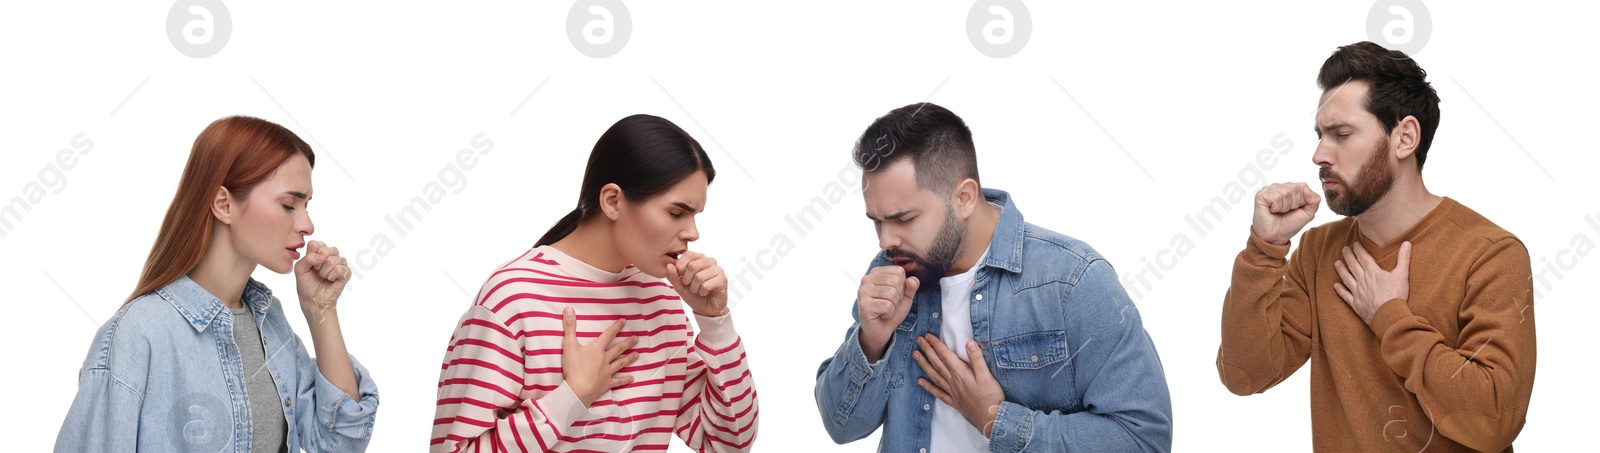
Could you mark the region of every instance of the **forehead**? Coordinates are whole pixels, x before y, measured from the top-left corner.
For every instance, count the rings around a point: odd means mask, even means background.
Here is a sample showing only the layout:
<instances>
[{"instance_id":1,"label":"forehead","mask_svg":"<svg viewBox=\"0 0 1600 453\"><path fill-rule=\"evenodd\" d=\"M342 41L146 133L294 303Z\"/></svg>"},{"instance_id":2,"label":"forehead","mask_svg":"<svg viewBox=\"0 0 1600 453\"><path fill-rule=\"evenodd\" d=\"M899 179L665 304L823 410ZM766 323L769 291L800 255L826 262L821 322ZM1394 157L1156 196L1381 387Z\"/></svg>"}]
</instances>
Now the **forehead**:
<instances>
[{"instance_id":1,"label":"forehead","mask_svg":"<svg viewBox=\"0 0 1600 453\"><path fill-rule=\"evenodd\" d=\"M312 168L308 160L304 155L296 153L277 168L262 185L272 187L273 192L295 191L310 194L312 189L311 176Z\"/></svg>"},{"instance_id":2,"label":"forehead","mask_svg":"<svg viewBox=\"0 0 1600 453\"><path fill-rule=\"evenodd\" d=\"M1325 91L1319 98L1316 120L1318 126L1340 123L1349 124L1366 117L1376 121L1376 117L1367 112L1365 106L1366 97L1370 86L1366 80L1353 80Z\"/></svg>"},{"instance_id":3,"label":"forehead","mask_svg":"<svg viewBox=\"0 0 1600 453\"><path fill-rule=\"evenodd\" d=\"M694 207L703 209L707 196L708 180L704 171L697 171L679 181L651 201L670 204L675 203L686 203Z\"/></svg>"},{"instance_id":4,"label":"forehead","mask_svg":"<svg viewBox=\"0 0 1600 453\"><path fill-rule=\"evenodd\" d=\"M935 194L918 186L913 164L911 159L899 159L880 171L866 174L863 179L865 185L863 194L869 213L876 214L885 214L889 212L913 208L937 201Z\"/></svg>"}]
</instances>

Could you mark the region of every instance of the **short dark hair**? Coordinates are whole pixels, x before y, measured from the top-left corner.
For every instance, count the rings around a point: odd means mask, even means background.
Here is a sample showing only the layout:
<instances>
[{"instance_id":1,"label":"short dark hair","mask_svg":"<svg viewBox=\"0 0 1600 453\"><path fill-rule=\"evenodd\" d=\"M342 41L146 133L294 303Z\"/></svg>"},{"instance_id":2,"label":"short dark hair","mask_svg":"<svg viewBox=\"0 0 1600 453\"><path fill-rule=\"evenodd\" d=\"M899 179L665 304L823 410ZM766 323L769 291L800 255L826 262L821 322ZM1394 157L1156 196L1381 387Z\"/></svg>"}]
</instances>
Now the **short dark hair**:
<instances>
[{"instance_id":1,"label":"short dark hair","mask_svg":"<svg viewBox=\"0 0 1600 453\"><path fill-rule=\"evenodd\" d=\"M858 139L853 153L855 162L866 174L877 172L902 159L911 158L919 188L940 191L950 190L960 179L969 178L980 182L971 131L960 117L944 107L930 103L917 103L898 108L875 120Z\"/></svg>"},{"instance_id":2,"label":"short dark hair","mask_svg":"<svg viewBox=\"0 0 1600 453\"><path fill-rule=\"evenodd\" d=\"M1370 86L1365 101L1365 109L1377 117L1384 127L1389 134L1405 116L1413 116L1419 121L1421 136L1415 153L1419 170L1423 165L1440 120L1439 97L1426 78L1426 72L1410 57L1399 51L1388 50L1372 42L1364 41L1338 48L1323 64L1318 75L1318 86L1325 91L1332 89L1352 80L1366 80Z\"/></svg>"}]
</instances>

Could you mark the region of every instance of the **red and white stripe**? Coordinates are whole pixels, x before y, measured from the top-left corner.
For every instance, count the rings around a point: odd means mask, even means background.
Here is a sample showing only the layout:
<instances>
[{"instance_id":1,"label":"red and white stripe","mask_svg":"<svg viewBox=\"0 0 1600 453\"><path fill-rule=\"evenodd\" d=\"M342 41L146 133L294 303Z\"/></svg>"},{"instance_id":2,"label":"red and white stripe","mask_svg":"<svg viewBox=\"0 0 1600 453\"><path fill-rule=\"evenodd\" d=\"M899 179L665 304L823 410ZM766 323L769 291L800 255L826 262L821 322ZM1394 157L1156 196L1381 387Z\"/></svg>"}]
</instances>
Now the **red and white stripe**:
<instances>
[{"instance_id":1,"label":"red and white stripe","mask_svg":"<svg viewBox=\"0 0 1600 453\"><path fill-rule=\"evenodd\" d=\"M741 342L728 317L696 319L702 331L696 335L675 291L667 284L630 267L613 281L597 281L592 269L549 247L538 247L503 265L485 282L473 306L461 318L442 363L430 452L508 452L541 451L580 452L664 451L674 434L696 451L748 451L757 431L757 396ZM616 319L628 320L619 338L637 336L639 359L621 371L634 377L634 382L605 393L586 409L561 379L562 310L572 306L578 318L577 335L581 342L592 341Z\"/></svg>"}]
</instances>

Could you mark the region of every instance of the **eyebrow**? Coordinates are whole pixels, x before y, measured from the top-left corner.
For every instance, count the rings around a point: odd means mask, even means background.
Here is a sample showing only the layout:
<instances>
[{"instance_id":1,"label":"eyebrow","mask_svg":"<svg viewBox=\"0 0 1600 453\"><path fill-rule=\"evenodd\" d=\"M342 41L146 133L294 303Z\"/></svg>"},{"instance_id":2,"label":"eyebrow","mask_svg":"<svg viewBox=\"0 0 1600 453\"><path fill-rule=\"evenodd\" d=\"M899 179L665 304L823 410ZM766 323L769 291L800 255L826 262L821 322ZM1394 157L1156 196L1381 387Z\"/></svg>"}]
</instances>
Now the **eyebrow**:
<instances>
[{"instance_id":1,"label":"eyebrow","mask_svg":"<svg viewBox=\"0 0 1600 453\"><path fill-rule=\"evenodd\" d=\"M911 214L916 210L912 209L898 211L884 217L882 220L897 220L907 215ZM871 220L876 221L881 220L875 217L871 213L870 212L865 215Z\"/></svg>"},{"instance_id":2,"label":"eyebrow","mask_svg":"<svg viewBox=\"0 0 1600 453\"><path fill-rule=\"evenodd\" d=\"M1336 130L1341 128L1350 127L1349 123L1333 123L1325 125L1314 126L1314 132L1321 133L1327 131Z\"/></svg>"},{"instance_id":3,"label":"eyebrow","mask_svg":"<svg viewBox=\"0 0 1600 453\"><path fill-rule=\"evenodd\" d=\"M302 192L296 191L287 191L283 194L289 195L293 197L301 200L305 200L308 205L311 198L307 194Z\"/></svg>"},{"instance_id":4,"label":"eyebrow","mask_svg":"<svg viewBox=\"0 0 1600 453\"><path fill-rule=\"evenodd\" d=\"M673 202L673 206L692 212L698 213L703 211L700 209L683 202Z\"/></svg>"}]
</instances>

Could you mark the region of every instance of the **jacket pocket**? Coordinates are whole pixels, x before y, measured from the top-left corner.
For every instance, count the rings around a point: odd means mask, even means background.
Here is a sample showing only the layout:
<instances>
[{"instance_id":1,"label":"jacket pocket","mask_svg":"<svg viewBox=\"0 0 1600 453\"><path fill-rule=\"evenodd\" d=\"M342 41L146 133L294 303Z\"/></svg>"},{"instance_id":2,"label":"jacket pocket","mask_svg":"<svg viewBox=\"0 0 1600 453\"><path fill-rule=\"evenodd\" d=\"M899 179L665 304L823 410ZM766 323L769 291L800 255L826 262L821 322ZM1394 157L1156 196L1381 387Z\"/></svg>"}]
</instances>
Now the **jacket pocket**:
<instances>
[{"instance_id":1,"label":"jacket pocket","mask_svg":"<svg viewBox=\"0 0 1600 453\"><path fill-rule=\"evenodd\" d=\"M1037 369L1057 363L1067 359L1065 331L1061 330L1028 333L1010 337L992 342L992 353L999 368L1028 370Z\"/></svg>"}]
</instances>

